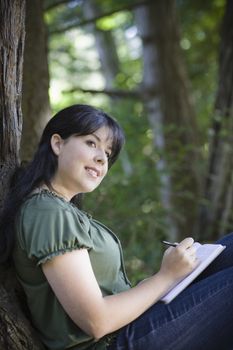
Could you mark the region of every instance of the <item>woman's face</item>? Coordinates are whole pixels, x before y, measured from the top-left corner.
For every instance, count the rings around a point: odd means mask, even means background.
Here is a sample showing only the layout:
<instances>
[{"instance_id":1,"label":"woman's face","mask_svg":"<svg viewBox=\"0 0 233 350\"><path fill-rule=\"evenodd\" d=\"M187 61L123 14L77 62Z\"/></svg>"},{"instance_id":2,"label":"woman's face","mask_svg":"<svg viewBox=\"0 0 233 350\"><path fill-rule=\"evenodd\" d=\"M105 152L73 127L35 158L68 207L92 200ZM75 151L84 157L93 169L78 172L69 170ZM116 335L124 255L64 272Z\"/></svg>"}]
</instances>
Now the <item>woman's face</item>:
<instances>
[{"instance_id":1,"label":"woman's face","mask_svg":"<svg viewBox=\"0 0 233 350\"><path fill-rule=\"evenodd\" d=\"M93 134L81 136L71 136L64 141L58 134L54 134L51 139L52 148L58 159L58 168L56 173L51 182L53 187L67 198L71 199L75 195L79 193L91 192L99 185L107 173L108 169L108 158L111 153L112 141L112 134L110 129L106 127L102 127L93 133Z\"/></svg>"}]
</instances>

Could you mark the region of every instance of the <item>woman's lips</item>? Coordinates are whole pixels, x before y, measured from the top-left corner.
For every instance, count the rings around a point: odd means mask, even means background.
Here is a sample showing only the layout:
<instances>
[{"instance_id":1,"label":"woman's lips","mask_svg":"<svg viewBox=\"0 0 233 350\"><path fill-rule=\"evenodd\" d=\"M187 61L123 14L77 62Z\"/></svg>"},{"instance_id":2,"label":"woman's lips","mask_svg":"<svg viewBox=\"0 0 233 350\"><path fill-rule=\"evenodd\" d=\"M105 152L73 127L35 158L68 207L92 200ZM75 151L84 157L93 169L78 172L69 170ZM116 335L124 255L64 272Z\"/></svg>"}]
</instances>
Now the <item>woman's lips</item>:
<instances>
[{"instance_id":1,"label":"woman's lips","mask_svg":"<svg viewBox=\"0 0 233 350\"><path fill-rule=\"evenodd\" d=\"M89 167L85 167L85 168L89 175L90 175L95 178L98 178L96 177L100 176L100 171L95 168Z\"/></svg>"}]
</instances>

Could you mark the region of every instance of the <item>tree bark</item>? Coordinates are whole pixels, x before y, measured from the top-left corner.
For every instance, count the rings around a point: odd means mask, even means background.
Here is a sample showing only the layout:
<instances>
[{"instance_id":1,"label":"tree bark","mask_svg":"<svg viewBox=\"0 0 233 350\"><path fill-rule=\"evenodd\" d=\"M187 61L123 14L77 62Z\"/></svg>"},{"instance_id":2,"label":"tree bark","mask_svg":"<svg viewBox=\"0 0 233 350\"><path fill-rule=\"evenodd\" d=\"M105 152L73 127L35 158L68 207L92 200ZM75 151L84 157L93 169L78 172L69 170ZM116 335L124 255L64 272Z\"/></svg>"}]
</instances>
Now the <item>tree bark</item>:
<instances>
[{"instance_id":1,"label":"tree bark","mask_svg":"<svg viewBox=\"0 0 233 350\"><path fill-rule=\"evenodd\" d=\"M10 176L19 162L19 148L22 124L21 103L23 55L25 30L24 31L25 8L25 0L0 0L0 16L1 20L0 31L0 130L0 203L2 203L8 189ZM0 348L11 350L38 350L43 348L38 341L30 324L24 315L17 296L16 295L19 291L13 269L11 267L1 266L0 269Z\"/></svg>"},{"instance_id":2,"label":"tree bark","mask_svg":"<svg viewBox=\"0 0 233 350\"><path fill-rule=\"evenodd\" d=\"M196 152L198 145L198 134L193 107L189 95L189 85L179 44L180 38L174 0L157 0L144 7L139 8L136 13L136 21L143 44L143 57L144 67L143 86L146 100L145 104L150 124L154 134L154 146L157 156L156 169L160 177L161 187L161 202L167 213L168 238L176 240L193 233L192 229L196 218L197 206L197 198L199 191L200 181L198 173L198 156Z\"/></svg>"},{"instance_id":3,"label":"tree bark","mask_svg":"<svg viewBox=\"0 0 233 350\"><path fill-rule=\"evenodd\" d=\"M20 138L22 126L21 99L22 73L23 52L24 44L24 1L16 0L10 2L6 0L0 0L0 16L1 20L0 37L0 118L0 207L5 196L9 183L9 178L15 167L19 162L19 156Z\"/></svg>"},{"instance_id":4,"label":"tree bark","mask_svg":"<svg viewBox=\"0 0 233 350\"><path fill-rule=\"evenodd\" d=\"M232 228L233 218L232 214L233 198L233 136L233 45L233 2L229 0L226 3L225 12L222 23L219 63L219 72L218 87L215 105L214 118L212 122L208 172L205 185L204 197L205 201L201 209L201 213L199 223L201 238L207 240L212 240L216 239L222 234L229 232Z\"/></svg>"},{"instance_id":5,"label":"tree bark","mask_svg":"<svg viewBox=\"0 0 233 350\"><path fill-rule=\"evenodd\" d=\"M26 32L24 56L23 85L22 105L23 115L23 127L20 153L21 159L27 161L31 159L34 153L40 138L43 128L50 118L51 114L48 91L49 87L49 74L47 56L47 38L45 25L43 19L43 0L26 0Z\"/></svg>"}]
</instances>

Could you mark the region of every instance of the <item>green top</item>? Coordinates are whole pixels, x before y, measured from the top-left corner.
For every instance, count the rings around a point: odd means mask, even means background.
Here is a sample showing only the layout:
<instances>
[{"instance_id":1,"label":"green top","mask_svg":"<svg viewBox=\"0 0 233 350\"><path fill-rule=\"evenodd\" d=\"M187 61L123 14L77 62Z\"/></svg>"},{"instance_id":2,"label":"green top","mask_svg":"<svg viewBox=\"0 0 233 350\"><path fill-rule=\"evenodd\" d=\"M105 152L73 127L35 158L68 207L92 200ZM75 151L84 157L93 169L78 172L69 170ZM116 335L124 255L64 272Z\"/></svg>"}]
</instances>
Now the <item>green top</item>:
<instances>
[{"instance_id":1,"label":"green top","mask_svg":"<svg viewBox=\"0 0 233 350\"><path fill-rule=\"evenodd\" d=\"M130 288L130 284L126 276L121 246L117 237L105 226L94 220L71 203L66 201L48 190L43 190L30 196L23 204L17 217L15 246L13 257L17 274L20 282L24 289L34 325L38 329L42 342L50 349L62 350L72 347L72 349L87 349L92 343L95 349L105 349L105 339L94 344L94 339L82 331L67 315L53 292L42 271L41 265L55 256L84 247L88 249L92 267L103 296L115 294Z\"/></svg>"}]
</instances>

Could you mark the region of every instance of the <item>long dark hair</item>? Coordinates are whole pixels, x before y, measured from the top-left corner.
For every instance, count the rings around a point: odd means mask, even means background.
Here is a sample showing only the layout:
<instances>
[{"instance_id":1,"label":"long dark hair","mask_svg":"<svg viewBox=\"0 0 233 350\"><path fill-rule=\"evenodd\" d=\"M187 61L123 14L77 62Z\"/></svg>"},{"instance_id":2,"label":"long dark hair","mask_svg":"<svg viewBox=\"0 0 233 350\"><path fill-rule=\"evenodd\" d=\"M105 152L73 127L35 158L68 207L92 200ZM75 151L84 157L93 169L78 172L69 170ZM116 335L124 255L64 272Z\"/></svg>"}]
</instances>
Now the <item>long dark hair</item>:
<instances>
[{"instance_id":1,"label":"long dark hair","mask_svg":"<svg viewBox=\"0 0 233 350\"><path fill-rule=\"evenodd\" d=\"M81 104L68 107L59 112L49 121L44 130L36 152L32 160L23 171L16 171L18 174L17 178L12 182L16 182L11 187L4 204L0 219L0 262L7 262L11 256L14 240L14 232L15 220L18 210L27 197L35 188L44 183L49 187L51 187L50 183L57 170L57 157L52 150L50 142L52 134L59 134L64 140L75 134L78 136L91 134L103 126L108 127L112 133L112 151L109 160L109 168L115 162L118 156L124 142L124 135L122 129L116 121L104 112L100 110L87 105L79 105Z\"/></svg>"}]
</instances>

